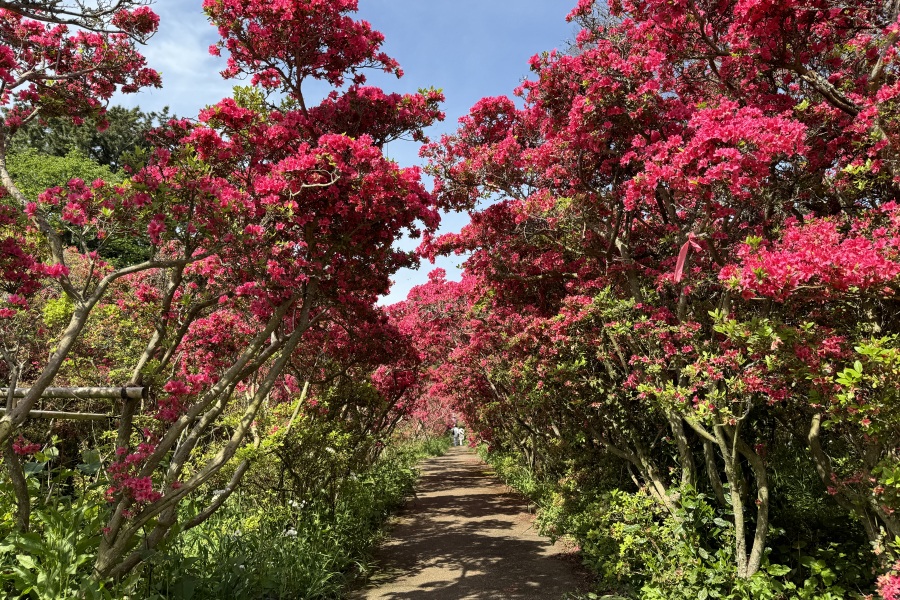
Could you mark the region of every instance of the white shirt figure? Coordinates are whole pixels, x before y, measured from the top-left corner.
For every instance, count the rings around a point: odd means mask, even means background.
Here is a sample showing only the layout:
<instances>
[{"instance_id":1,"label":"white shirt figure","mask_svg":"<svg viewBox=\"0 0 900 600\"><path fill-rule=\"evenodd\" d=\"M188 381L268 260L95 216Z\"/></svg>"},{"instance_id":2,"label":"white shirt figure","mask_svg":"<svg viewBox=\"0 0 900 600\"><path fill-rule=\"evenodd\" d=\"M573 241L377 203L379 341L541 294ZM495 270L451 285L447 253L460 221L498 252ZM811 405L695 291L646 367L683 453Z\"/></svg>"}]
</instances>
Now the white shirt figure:
<instances>
[{"instance_id":1,"label":"white shirt figure","mask_svg":"<svg viewBox=\"0 0 900 600\"><path fill-rule=\"evenodd\" d=\"M454 447L459 445L459 428L455 426L451 429L452 442Z\"/></svg>"}]
</instances>

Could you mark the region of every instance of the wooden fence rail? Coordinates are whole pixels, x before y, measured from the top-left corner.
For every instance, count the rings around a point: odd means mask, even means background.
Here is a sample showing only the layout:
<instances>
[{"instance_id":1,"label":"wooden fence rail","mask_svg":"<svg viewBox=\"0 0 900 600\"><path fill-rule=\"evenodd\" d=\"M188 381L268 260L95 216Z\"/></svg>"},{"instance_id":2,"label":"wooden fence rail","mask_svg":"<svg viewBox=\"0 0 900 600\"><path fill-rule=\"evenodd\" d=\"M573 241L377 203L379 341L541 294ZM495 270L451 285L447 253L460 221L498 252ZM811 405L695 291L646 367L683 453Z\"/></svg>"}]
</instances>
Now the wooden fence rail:
<instances>
[{"instance_id":1,"label":"wooden fence rail","mask_svg":"<svg viewBox=\"0 0 900 600\"><path fill-rule=\"evenodd\" d=\"M40 398L80 398L87 399L94 398L141 399L146 397L147 388L143 387L61 387L57 388L46 388ZM12 397L19 398L25 397L31 388L14 388ZM6 398L9 392L9 388L0 388L0 398Z\"/></svg>"},{"instance_id":2,"label":"wooden fence rail","mask_svg":"<svg viewBox=\"0 0 900 600\"><path fill-rule=\"evenodd\" d=\"M138 400L147 398L147 387L58 387L44 389L40 398L69 399L92 399L105 398L127 400L125 399ZM44 410L31 409L28 414L29 418L46 419L55 419L77 421L101 421L119 418L119 415L114 415L94 413ZM13 388L12 393L13 398L23 398L28 394L31 388ZM0 400L9 398L10 388L0 388ZM4 415L8 411L4 408L0 408L0 415Z\"/></svg>"},{"instance_id":3,"label":"wooden fence rail","mask_svg":"<svg viewBox=\"0 0 900 600\"><path fill-rule=\"evenodd\" d=\"M57 411L31 410L28 414L29 418L44 419L54 419L76 421L101 421L115 419L119 418L119 415L113 415L94 413L67 412ZM0 408L0 416L6 413L6 408Z\"/></svg>"}]
</instances>

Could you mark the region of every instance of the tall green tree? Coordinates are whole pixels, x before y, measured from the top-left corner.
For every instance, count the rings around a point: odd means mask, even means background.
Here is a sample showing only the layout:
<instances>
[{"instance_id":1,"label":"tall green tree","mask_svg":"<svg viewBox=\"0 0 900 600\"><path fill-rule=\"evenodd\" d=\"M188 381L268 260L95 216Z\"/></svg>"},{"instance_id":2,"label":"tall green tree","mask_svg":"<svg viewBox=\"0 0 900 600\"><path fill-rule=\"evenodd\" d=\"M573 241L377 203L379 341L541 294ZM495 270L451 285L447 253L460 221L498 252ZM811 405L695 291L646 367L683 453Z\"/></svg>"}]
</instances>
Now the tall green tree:
<instances>
[{"instance_id":1,"label":"tall green tree","mask_svg":"<svg viewBox=\"0 0 900 600\"><path fill-rule=\"evenodd\" d=\"M11 149L14 154L30 149L43 154L62 157L75 150L99 164L109 167L110 171L115 172L126 166L137 168L141 166L150 147L147 137L149 131L171 119L167 107L159 112L143 112L139 107L131 108L113 106L102 115L88 116L81 125L73 123L71 119L60 117L32 121L20 129L12 140Z\"/></svg>"}]
</instances>

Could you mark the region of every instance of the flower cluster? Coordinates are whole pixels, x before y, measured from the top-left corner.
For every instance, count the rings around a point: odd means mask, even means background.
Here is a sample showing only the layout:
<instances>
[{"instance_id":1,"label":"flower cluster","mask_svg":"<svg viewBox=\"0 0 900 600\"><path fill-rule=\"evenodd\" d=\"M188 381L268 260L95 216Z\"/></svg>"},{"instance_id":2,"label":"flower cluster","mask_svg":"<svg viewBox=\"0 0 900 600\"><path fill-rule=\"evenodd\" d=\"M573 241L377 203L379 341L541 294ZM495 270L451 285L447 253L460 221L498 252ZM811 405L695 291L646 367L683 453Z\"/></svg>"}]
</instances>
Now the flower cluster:
<instances>
[{"instance_id":1,"label":"flower cluster","mask_svg":"<svg viewBox=\"0 0 900 600\"><path fill-rule=\"evenodd\" d=\"M132 11L122 10L113 17L114 26L121 29L122 33L99 32L82 29L71 31L67 25L49 24L26 18L10 9L0 9L0 49L0 80L5 82L0 102L7 109L5 125L13 131L34 115L39 106L42 117L63 116L79 120L85 115L102 112L102 103L118 91L132 93L143 87L160 85L159 73L146 67L144 58L136 49L131 34L146 38L156 30L158 18L148 7L140 7ZM43 85L45 79L58 80L60 85Z\"/></svg>"},{"instance_id":2,"label":"flower cluster","mask_svg":"<svg viewBox=\"0 0 900 600\"><path fill-rule=\"evenodd\" d=\"M878 578L878 590L883 600L900 600L900 562L897 562L891 571L883 575Z\"/></svg>"},{"instance_id":3,"label":"flower cluster","mask_svg":"<svg viewBox=\"0 0 900 600\"><path fill-rule=\"evenodd\" d=\"M12 444L12 448L15 453L20 456L27 456L32 455L41 450L41 444L35 443L31 443L20 435Z\"/></svg>"},{"instance_id":4,"label":"flower cluster","mask_svg":"<svg viewBox=\"0 0 900 600\"><path fill-rule=\"evenodd\" d=\"M116 448L116 459L107 469L113 484L106 490L106 497L108 502L115 502L122 498L128 498L140 505L151 503L159 499L162 495L154 490L152 477L139 475L140 470L147 458L151 456L156 448L155 443L145 442L138 445L135 451L129 452L127 448Z\"/></svg>"},{"instance_id":5,"label":"flower cluster","mask_svg":"<svg viewBox=\"0 0 900 600\"><path fill-rule=\"evenodd\" d=\"M844 224L833 218L814 219L804 223L788 220L781 236L775 243L765 246L758 242L742 245L738 250L739 264L726 266L719 276L748 298L755 295L773 298L782 302L798 297L806 297L822 302L847 293L850 289L890 296L895 295L900 275L900 210L894 202L881 207L877 213Z\"/></svg>"}]
</instances>

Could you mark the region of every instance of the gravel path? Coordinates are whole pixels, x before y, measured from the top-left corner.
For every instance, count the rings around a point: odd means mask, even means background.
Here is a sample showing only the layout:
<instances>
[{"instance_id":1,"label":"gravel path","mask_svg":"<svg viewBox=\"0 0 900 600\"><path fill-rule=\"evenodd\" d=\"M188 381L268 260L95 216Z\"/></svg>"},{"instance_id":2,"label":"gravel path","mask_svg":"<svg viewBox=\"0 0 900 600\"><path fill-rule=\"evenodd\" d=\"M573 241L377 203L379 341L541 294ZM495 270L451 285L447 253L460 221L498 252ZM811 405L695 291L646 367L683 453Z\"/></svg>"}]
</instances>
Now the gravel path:
<instances>
[{"instance_id":1,"label":"gravel path","mask_svg":"<svg viewBox=\"0 0 900 600\"><path fill-rule=\"evenodd\" d=\"M467 448L452 448L447 455L426 461L422 466L422 476L416 488L416 494L392 525L389 538L377 553L379 570L367 587L348 595L349 600L559 600L585 583L585 578L570 550L559 544L554 546L536 533L532 524L533 518L523 500L509 491L480 459Z\"/></svg>"}]
</instances>

